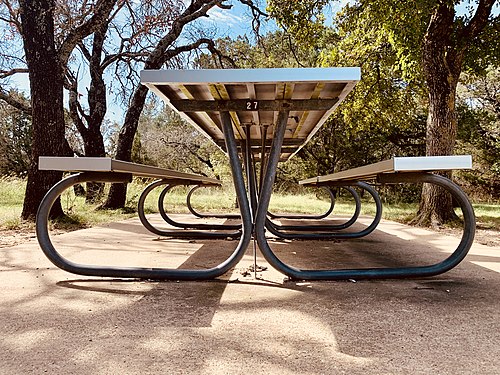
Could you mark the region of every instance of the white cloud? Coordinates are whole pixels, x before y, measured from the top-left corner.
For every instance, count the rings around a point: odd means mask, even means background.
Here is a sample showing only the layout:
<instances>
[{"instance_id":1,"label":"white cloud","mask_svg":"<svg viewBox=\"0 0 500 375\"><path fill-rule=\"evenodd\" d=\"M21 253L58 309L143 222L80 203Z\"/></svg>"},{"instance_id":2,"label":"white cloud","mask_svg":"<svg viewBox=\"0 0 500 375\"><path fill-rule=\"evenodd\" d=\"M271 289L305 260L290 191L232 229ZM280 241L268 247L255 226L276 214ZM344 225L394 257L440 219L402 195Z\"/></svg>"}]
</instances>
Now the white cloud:
<instances>
[{"instance_id":1,"label":"white cloud","mask_svg":"<svg viewBox=\"0 0 500 375\"><path fill-rule=\"evenodd\" d=\"M209 17L208 19L214 22L221 23L228 25L238 25L245 21L242 17L231 12L231 11L212 8L208 13Z\"/></svg>"}]
</instances>

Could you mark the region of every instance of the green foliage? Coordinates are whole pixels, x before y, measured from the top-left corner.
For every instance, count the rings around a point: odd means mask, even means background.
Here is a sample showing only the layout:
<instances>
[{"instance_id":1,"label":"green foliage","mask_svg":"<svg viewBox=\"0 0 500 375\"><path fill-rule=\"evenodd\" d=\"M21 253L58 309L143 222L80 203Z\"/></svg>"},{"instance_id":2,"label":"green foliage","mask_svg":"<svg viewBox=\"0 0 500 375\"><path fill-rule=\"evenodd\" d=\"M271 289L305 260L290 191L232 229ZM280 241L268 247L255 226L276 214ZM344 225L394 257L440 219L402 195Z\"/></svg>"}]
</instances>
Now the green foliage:
<instances>
[{"instance_id":1,"label":"green foliage","mask_svg":"<svg viewBox=\"0 0 500 375\"><path fill-rule=\"evenodd\" d=\"M253 42L246 36L239 36L234 39L228 37L216 40L215 43L218 50L224 55L230 57L238 68L281 68L307 66L316 66L318 57L320 53L335 37L325 29L325 31L314 46L307 46L300 44L289 34L279 31L268 33L260 38L257 42ZM218 68L222 67L231 68L227 61L222 62L226 65L221 66L220 60L214 60L212 55L207 54L203 54L196 60L195 66L202 68Z\"/></svg>"},{"instance_id":2,"label":"green foliage","mask_svg":"<svg viewBox=\"0 0 500 375\"><path fill-rule=\"evenodd\" d=\"M433 0L408 1L359 0L354 2L348 2L334 20L335 28L343 26L346 31L340 38L348 37L357 42L356 49L371 47L367 42L370 34L376 33L394 49L396 56L394 66L401 71L403 78L407 81L422 81L421 63L422 59L422 43L427 32L430 21L441 2ZM271 16L299 42L309 46L317 39L321 32L325 18L323 14L326 6L335 1L317 0L290 1L282 0L268 0L268 10ZM473 40L466 52L464 70L476 73L486 69L492 63L497 65L500 58L500 38L498 38L498 30L500 19L497 12L490 20L481 34ZM477 8L477 1L447 1L454 14L452 46L458 49L462 47L462 32L474 15ZM345 55L354 51L348 48L338 50ZM460 4L461 13L457 12Z\"/></svg>"},{"instance_id":3,"label":"green foliage","mask_svg":"<svg viewBox=\"0 0 500 375\"><path fill-rule=\"evenodd\" d=\"M449 64L461 64L461 55L465 58L463 67L465 71L484 74L490 64L497 66L500 55L498 32L499 19L498 12L491 16L485 28L469 45L464 33L478 7L478 2L468 1L437 2L433 0L415 1L399 1L360 0L353 2L348 2L333 19L333 28L328 31L335 36L334 42L320 52L319 61L322 66L360 66L362 70L362 79L354 90L301 154L312 166L317 164L317 175L387 158L393 154L409 156L424 154L428 96L422 69L423 45L426 35L433 32L429 27L431 20L437 16L437 9L444 4L452 16L450 40L446 41L447 55L458 57L449 60ZM498 140L498 127L492 106L489 110L479 105L478 95L469 90L466 101L460 104L459 152L473 153L479 172L468 174L457 174L463 183L469 181L469 186L484 186L491 199L493 190L499 191L496 174L499 157L497 150ZM282 0L270 0L268 9L271 15L299 42L308 47L322 39L318 32L321 28L318 24L327 5L334 2L308 0L297 2L286 2ZM460 72L461 65L450 67Z\"/></svg>"},{"instance_id":4,"label":"green foliage","mask_svg":"<svg viewBox=\"0 0 500 375\"><path fill-rule=\"evenodd\" d=\"M322 66L360 66L362 70L362 78L353 91L306 147L302 155L310 160L312 165L317 165L317 174L324 174L382 160L395 155L422 155L425 150L425 119L427 114L424 106L423 93L416 80L407 81L399 64L398 52L389 41L391 36L387 31L379 27L376 19L371 19L363 8L347 5L335 20L336 27L337 43L321 53L320 58Z\"/></svg>"},{"instance_id":5,"label":"green foliage","mask_svg":"<svg viewBox=\"0 0 500 375\"><path fill-rule=\"evenodd\" d=\"M500 68L490 68L481 76L463 74L462 83L459 87L459 99L458 112L459 116L458 139L458 147L461 152L473 155L474 165L474 170L460 173L458 176L470 187L471 193L485 199L495 200L500 198Z\"/></svg>"},{"instance_id":6,"label":"green foliage","mask_svg":"<svg viewBox=\"0 0 500 375\"><path fill-rule=\"evenodd\" d=\"M0 175L6 176L16 176L20 177L26 175L30 165L31 147L31 119L26 115L19 111L3 103L0 107Z\"/></svg>"},{"instance_id":7,"label":"green foliage","mask_svg":"<svg viewBox=\"0 0 500 375\"><path fill-rule=\"evenodd\" d=\"M275 0L270 0L266 9L270 16L276 20L278 24L288 31L296 40L305 45L311 45L323 33L325 17L322 11L324 7L328 2L327 0L301 1Z\"/></svg>"},{"instance_id":8,"label":"green foliage","mask_svg":"<svg viewBox=\"0 0 500 375\"><path fill-rule=\"evenodd\" d=\"M202 135L191 125L182 120L179 115L166 106L159 109L153 101L147 105L142 114L139 123L138 130L135 140L134 147L136 158L140 162L176 170L200 174L213 177L219 177L225 175L228 171L225 166L225 157L219 149L210 141Z\"/></svg>"}]
</instances>

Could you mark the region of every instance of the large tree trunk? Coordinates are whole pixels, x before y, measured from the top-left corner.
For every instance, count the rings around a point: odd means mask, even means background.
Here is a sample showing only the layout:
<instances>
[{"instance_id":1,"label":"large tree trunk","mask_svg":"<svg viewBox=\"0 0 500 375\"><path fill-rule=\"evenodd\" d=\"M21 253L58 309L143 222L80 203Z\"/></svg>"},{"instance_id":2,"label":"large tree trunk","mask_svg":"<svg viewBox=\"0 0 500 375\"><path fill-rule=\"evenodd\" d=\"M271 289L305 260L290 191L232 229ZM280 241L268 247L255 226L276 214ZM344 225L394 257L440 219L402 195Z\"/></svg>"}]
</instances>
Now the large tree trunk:
<instances>
[{"instance_id":1,"label":"large tree trunk","mask_svg":"<svg viewBox=\"0 0 500 375\"><path fill-rule=\"evenodd\" d=\"M455 143L457 130L457 121L455 107L455 100L456 88L460 72L461 62L453 51L453 43L452 39L454 16L454 4L443 4L437 7L432 17L423 42L423 72L429 89L429 112L427 122L426 145L426 156L452 155ZM456 218L451 198L443 189L430 184L424 184L419 210L414 223L421 225L439 225Z\"/></svg>"},{"instance_id":2,"label":"large tree trunk","mask_svg":"<svg viewBox=\"0 0 500 375\"><path fill-rule=\"evenodd\" d=\"M452 155L455 143L457 130L457 121L455 107L456 88L462 68L465 55L469 47L484 29L492 10L495 0L479 0L476 11L468 24L464 25L459 22L455 22L455 2L438 2L432 15L423 41L422 52L422 64L424 76L429 88L429 112L427 124L426 155ZM453 207L451 198L437 187L424 185L421 202L418 214L414 222L423 225L439 225L456 218Z\"/></svg>"},{"instance_id":3,"label":"large tree trunk","mask_svg":"<svg viewBox=\"0 0 500 375\"><path fill-rule=\"evenodd\" d=\"M68 150L65 138L65 129L63 105L63 71L57 55L54 39L54 30L53 17L54 1L48 0L20 1L24 46L29 73L31 95L33 139L32 146L32 162L28 174L28 178L22 214L22 218L32 220L35 216L40 202L47 191L62 178L62 172L38 171L38 156L56 156L67 155ZM51 212L51 217L57 217L63 214L62 208L58 200L54 205Z\"/></svg>"},{"instance_id":4,"label":"large tree trunk","mask_svg":"<svg viewBox=\"0 0 500 375\"><path fill-rule=\"evenodd\" d=\"M426 155L431 156L452 155L455 143L457 130L457 123L455 107L455 84L444 81L440 87L429 93L429 113L427 122L426 147ZM457 219L457 217L453 209L453 204L451 196L443 189L434 185L424 183L419 210L415 222L419 225L425 225L438 226L444 223ZM451 179L451 173L440 173Z\"/></svg>"}]
</instances>

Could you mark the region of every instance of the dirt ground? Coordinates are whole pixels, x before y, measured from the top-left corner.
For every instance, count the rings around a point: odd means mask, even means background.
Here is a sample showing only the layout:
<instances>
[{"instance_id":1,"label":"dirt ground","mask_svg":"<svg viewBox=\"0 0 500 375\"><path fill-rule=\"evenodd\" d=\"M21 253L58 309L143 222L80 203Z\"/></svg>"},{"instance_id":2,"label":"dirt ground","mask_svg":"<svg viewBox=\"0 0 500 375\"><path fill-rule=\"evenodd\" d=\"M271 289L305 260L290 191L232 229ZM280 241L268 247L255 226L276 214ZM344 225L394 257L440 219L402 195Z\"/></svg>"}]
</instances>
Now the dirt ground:
<instances>
[{"instance_id":1,"label":"dirt ground","mask_svg":"<svg viewBox=\"0 0 500 375\"><path fill-rule=\"evenodd\" d=\"M489 247L475 242L464 260L456 268L435 277L384 280L294 281L275 270L250 244L238 265L215 280L190 282L105 278L71 274L56 267L43 254L31 230L4 233L0 255L0 374L112 375L175 374L215 375L226 374L320 375L325 374L374 375L419 375L500 374L500 247ZM53 236L52 240L62 255L77 264L179 269L214 268L234 252L237 241L223 240L193 241L158 237L148 232L137 218ZM282 241L271 237L270 245L278 258L299 269L317 269L418 266L439 261L452 251L458 241L456 237L382 220L376 231L365 238L341 241ZM255 274L251 269L255 261L259 267ZM150 218L161 225L161 216ZM359 225L366 225L367 220L361 219Z\"/></svg>"},{"instance_id":2,"label":"dirt ground","mask_svg":"<svg viewBox=\"0 0 500 375\"><path fill-rule=\"evenodd\" d=\"M37 237L36 236L34 228L24 228L13 230L4 230L0 229L0 248L3 248L18 245L27 242ZM500 227L498 230L486 229L482 229L479 224L475 237L475 242L484 245L494 247L500 247ZM435 230L439 233L453 235L459 235L461 231L460 229L443 228ZM66 233L67 231L60 230L55 232L53 231L50 233L57 234Z\"/></svg>"}]
</instances>

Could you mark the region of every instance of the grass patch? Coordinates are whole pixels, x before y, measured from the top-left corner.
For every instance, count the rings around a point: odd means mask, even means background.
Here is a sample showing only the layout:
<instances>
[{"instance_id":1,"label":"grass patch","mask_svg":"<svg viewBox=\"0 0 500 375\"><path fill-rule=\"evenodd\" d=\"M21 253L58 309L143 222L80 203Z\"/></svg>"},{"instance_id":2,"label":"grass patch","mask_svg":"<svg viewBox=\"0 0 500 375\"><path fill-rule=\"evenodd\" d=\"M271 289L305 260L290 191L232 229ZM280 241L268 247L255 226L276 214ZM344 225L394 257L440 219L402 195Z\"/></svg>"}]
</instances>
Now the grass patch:
<instances>
[{"instance_id":1,"label":"grass patch","mask_svg":"<svg viewBox=\"0 0 500 375\"><path fill-rule=\"evenodd\" d=\"M99 204L86 204L84 197L75 196L72 189L68 190L62 197L61 201L63 208L69 217L64 220L52 223L52 227L64 230L70 230L122 220L136 216L137 204L141 193L147 184L136 179L128 188L126 208L116 210L98 210ZM0 229L11 230L33 228L33 223L23 222L20 218L24 196L25 186L25 181L13 178L2 178L0 182ZM283 194L273 194L270 205L270 211L274 213L292 213L319 214L324 212L331 206L327 197L319 198L314 194L303 193L299 195ZM200 212L237 213L239 209L235 207L235 193L231 186L225 186L221 188L213 187L200 189L192 196L192 206ZM486 229L500 229L500 204L484 203L475 203L474 207L479 228ZM418 205L405 203L383 204L383 218L400 222L408 222L417 212ZM189 188L180 186L170 190L165 199L167 212L187 213L186 198ZM354 211L354 205L352 201L344 197L340 197L336 203L333 213L351 215ZM150 195L144 204L146 213L158 212L157 201L162 188L156 188ZM373 215L375 211L375 204L369 201L363 201L362 210L362 215Z\"/></svg>"},{"instance_id":2,"label":"grass patch","mask_svg":"<svg viewBox=\"0 0 500 375\"><path fill-rule=\"evenodd\" d=\"M475 211L478 228L485 229L493 229L500 230L500 205L496 204L488 204L478 203L473 205Z\"/></svg>"}]
</instances>

